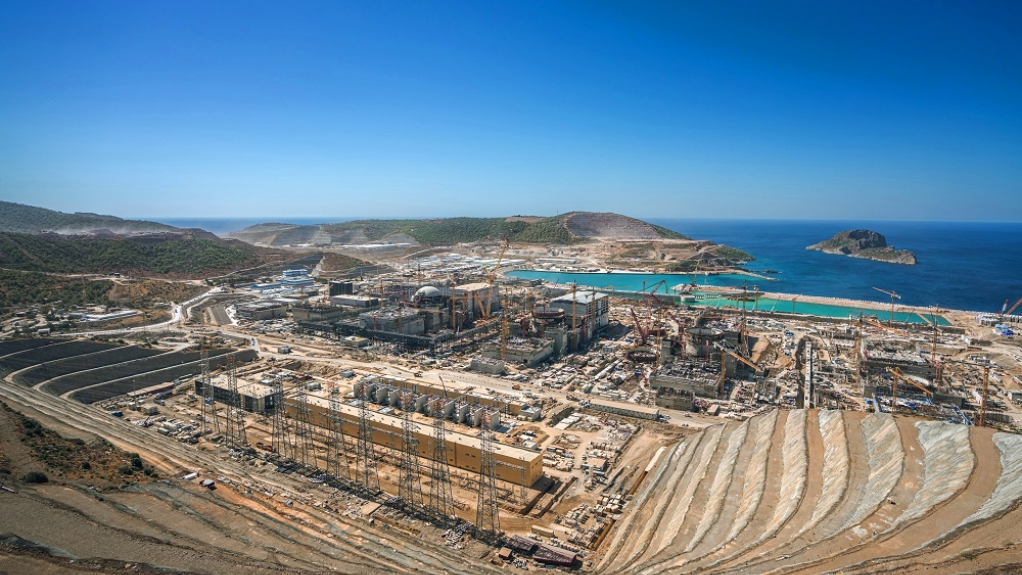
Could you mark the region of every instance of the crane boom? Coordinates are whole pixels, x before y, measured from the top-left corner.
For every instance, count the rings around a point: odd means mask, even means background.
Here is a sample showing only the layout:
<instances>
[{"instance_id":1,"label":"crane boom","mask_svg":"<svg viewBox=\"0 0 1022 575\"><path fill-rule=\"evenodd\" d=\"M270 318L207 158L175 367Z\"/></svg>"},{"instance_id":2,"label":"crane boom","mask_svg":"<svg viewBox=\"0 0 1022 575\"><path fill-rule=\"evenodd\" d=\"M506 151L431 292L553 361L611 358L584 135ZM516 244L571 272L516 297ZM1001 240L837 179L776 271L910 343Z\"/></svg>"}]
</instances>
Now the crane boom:
<instances>
[{"instance_id":1,"label":"crane boom","mask_svg":"<svg viewBox=\"0 0 1022 575\"><path fill-rule=\"evenodd\" d=\"M487 320L492 312L493 290L493 286L501 263L510 242L510 240L505 238L497 260L492 270L487 278L488 289L487 292L487 299L485 311L485 316Z\"/></svg>"},{"instance_id":2,"label":"crane boom","mask_svg":"<svg viewBox=\"0 0 1022 575\"><path fill-rule=\"evenodd\" d=\"M913 380L905 376L896 368L889 368L885 371L892 374L896 378L906 382L912 385L920 390L932 398L933 396L933 391L920 384Z\"/></svg>"},{"instance_id":3,"label":"crane boom","mask_svg":"<svg viewBox=\"0 0 1022 575\"><path fill-rule=\"evenodd\" d=\"M1001 314L1001 318L1006 315L1011 315L1022 303L1022 297L1017 302L1004 312ZM1006 302L1007 305L1007 299Z\"/></svg>"},{"instance_id":4,"label":"crane boom","mask_svg":"<svg viewBox=\"0 0 1022 575\"><path fill-rule=\"evenodd\" d=\"M756 364L736 353L723 347L718 344L715 344L721 351L735 358L758 372L762 372L765 370Z\"/></svg>"}]
</instances>

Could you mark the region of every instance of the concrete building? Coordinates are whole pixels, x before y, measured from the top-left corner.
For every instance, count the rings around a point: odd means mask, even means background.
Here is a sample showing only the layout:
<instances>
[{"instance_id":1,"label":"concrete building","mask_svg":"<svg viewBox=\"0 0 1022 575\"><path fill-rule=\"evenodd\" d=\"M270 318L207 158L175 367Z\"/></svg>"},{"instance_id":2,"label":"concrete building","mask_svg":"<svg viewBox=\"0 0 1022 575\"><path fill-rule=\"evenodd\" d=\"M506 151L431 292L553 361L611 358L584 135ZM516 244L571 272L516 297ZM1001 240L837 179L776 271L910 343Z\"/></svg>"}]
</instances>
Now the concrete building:
<instances>
[{"instance_id":1,"label":"concrete building","mask_svg":"<svg viewBox=\"0 0 1022 575\"><path fill-rule=\"evenodd\" d=\"M359 315L359 327L364 329L397 333L408 335L420 335L425 333L425 320L417 310L400 307L390 307L366 312Z\"/></svg>"},{"instance_id":2,"label":"concrete building","mask_svg":"<svg viewBox=\"0 0 1022 575\"><path fill-rule=\"evenodd\" d=\"M378 297L355 295L338 295L330 297L331 303L338 306L343 306L359 308L368 308L377 307L380 305Z\"/></svg>"},{"instance_id":3,"label":"concrete building","mask_svg":"<svg viewBox=\"0 0 1022 575\"><path fill-rule=\"evenodd\" d=\"M481 357L477 356L471 359L469 368L470 370L491 375L502 375L505 371L505 362L485 355Z\"/></svg>"},{"instance_id":4,"label":"concrete building","mask_svg":"<svg viewBox=\"0 0 1022 575\"><path fill-rule=\"evenodd\" d=\"M349 281L330 281L328 289L328 294L330 297L342 295L354 295L354 284Z\"/></svg>"},{"instance_id":5,"label":"concrete building","mask_svg":"<svg viewBox=\"0 0 1022 575\"><path fill-rule=\"evenodd\" d=\"M655 420L658 418L660 413L659 409L633 404L596 400L592 400L589 405L590 409L597 411L642 419Z\"/></svg>"},{"instance_id":6,"label":"concrete building","mask_svg":"<svg viewBox=\"0 0 1022 575\"><path fill-rule=\"evenodd\" d=\"M548 338L529 338L513 337L508 340L505 351L505 361L515 365L525 364L530 367L534 367L553 355L555 350L554 341ZM488 342L482 346L481 354L486 358L499 359L501 355L501 344L499 340Z\"/></svg>"},{"instance_id":7,"label":"concrete building","mask_svg":"<svg viewBox=\"0 0 1022 575\"><path fill-rule=\"evenodd\" d=\"M241 399L240 406L245 411L261 414L270 413L277 407L278 398L274 393L274 388L265 384L238 379L237 392ZM214 400L219 403L231 404L235 401L228 387L226 377L211 378ZM204 396L204 381L198 376L195 380L195 393L200 396Z\"/></svg>"},{"instance_id":8,"label":"concrete building","mask_svg":"<svg viewBox=\"0 0 1022 575\"><path fill-rule=\"evenodd\" d=\"M466 309L471 309L476 316L483 314L483 308L489 305L492 312L501 309L501 304L496 287L484 282L468 284L453 287L453 293L455 298L460 301L466 302Z\"/></svg>"},{"instance_id":9,"label":"concrete building","mask_svg":"<svg viewBox=\"0 0 1022 575\"><path fill-rule=\"evenodd\" d=\"M717 398L720 392L720 372L721 366L718 353L705 360L688 360L680 359L665 364L656 370L649 378L649 385L657 394L657 398L664 397L664 406L669 407L673 396L683 397L691 393L703 398Z\"/></svg>"},{"instance_id":10,"label":"concrete building","mask_svg":"<svg viewBox=\"0 0 1022 575\"><path fill-rule=\"evenodd\" d=\"M262 301L258 302L238 305L235 307L238 318L252 321L281 318L286 316L287 308L285 303L274 301Z\"/></svg>"},{"instance_id":11,"label":"concrete building","mask_svg":"<svg viewBox=\"0 0 1022 575\"><path fill-rule=\"evenodd\" d=\"M516 484L534 485L543 475L542 454L494 441L494 458L496 462L496 475L498 479ZM478 437L468 435L448 429L446 434L448 465L478 474L481 460L481 445ZM372 411L373 443L392 449L400 449L402 442L402 418ZM308 395L307 403L313 424L323 427L328 427L331 412L329 400ZM432 424L413 421L413 432L418 442L419 456L428 460L431 456L433 440ZM344 432L350 437L358 437L359 408L351 405L343 404L338 406ZM292 398L285 398L285 413L291 417L297 416L297 401Z\"/></svg>"},{"instance_id":12,"label":"concrete building","mask_svg":"<svg viewBox=\"0 0 1022 575\"><path fill-rule=\"evenodd\" d=\"M342 314L344 310L338 306L332 306L315 305L311 306L300 306L292 309L292 316L294 320L299 321L330 322L337 320Z\"/></svg>"},{"instance_id":13,"label":"concrete building","mask_svg":"<svg viewBox=\"0 0 1022 575\"><path fill-rule=\"evenodd\" d=\"M553 299L549 302L548 308L562 310L565 315L565 326L584 326L584 337L587 341L609 324L610 317L609 308L609 300L607 295L596 291L586 291L578 290L573 293L568 293Z\"/></svg>"}]
</instances>

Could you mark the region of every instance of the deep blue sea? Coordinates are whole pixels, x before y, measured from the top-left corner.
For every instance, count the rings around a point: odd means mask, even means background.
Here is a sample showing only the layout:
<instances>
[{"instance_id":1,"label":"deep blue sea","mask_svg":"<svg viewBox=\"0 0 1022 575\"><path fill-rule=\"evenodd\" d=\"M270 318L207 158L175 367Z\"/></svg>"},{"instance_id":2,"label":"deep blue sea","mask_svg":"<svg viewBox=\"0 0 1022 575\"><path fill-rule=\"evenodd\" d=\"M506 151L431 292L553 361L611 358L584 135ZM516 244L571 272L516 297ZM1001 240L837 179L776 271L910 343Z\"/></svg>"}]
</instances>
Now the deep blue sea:
<instances>
[{"instance_id":1,"label":"deep blue sea","mask_svg":"<svg viewBox=\"0 0 1022 575\"><path fill-rule=\"evenodd\" d=\"M902 295L899 304L997 312L1008 298L1013 303L1022 297L1022 223L997 223L764 220L681 219L649 219L649 221L697 239L706 239L740 248L757 258L746 267L751 270L777 269L776 282L754 282L764 291L836 297L883 302L890 299L871 288L876 287ZM917 255L918 265L910 266L869 261L805 250L806 246L822 241L841 231L855 228L871 229L884 235L890 245L911 250ZM306 224L347 221L352 218L270 218L150 218L156 221L179 227L197 227L221 235L263 222Z\"/></svg>"},{"instance_id":2,"label":"deep blue sea","mask_svg":"<svg viewBox=\"0 0 1022 575\"><path fill-rule=\"evenodd\" d=\"M1013 303L1022 297L1022 223L899 222L672 219L650 219L649 221L698 239L706 239L740 248L755 256L757 260L745 266L751 270L778 269L777 282L765 282L759 289L767 291L890 302L888 297L871 288L876 287L902 295L899 304L922 306L939 305L944 308L998 312L1007 298ZM807 246L829 238L838 232L856 228L871 229L884 235L889 245L914 251L919 263L913 266L870 261L806 250Z\"/></svg>"}]
</instances>

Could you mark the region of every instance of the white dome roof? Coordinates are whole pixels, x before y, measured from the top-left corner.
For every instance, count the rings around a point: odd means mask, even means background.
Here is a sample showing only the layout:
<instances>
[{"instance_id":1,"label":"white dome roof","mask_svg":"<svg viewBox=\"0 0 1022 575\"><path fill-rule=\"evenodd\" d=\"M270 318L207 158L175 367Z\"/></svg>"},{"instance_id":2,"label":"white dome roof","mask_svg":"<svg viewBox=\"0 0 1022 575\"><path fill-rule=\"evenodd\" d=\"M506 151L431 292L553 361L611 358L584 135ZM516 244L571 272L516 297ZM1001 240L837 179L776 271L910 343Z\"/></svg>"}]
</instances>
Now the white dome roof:
<instances>
[{"instance_id":1,"label":"white dome roof","mask_svg":"<svg viewBox=\"0 0 1022 575\"><path fill-rule=\"evenodd\" d=\"M433 286L423 286L414 293L413 299L416 300L431 298L441 297L442 295L439 289Z\"/></svg>"}]
</instances>

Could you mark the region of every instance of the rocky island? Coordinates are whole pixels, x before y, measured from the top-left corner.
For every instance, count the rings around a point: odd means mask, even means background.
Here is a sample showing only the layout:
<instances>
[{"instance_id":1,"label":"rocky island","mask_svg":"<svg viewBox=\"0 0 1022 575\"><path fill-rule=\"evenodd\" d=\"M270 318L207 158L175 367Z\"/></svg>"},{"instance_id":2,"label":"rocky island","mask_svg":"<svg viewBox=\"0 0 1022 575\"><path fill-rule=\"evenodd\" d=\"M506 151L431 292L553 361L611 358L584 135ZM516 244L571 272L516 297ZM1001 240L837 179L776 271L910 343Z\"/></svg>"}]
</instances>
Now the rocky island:
<instances>
[{"instance_id":1,"label":"rocky island","mask_svg":"<svg viewBox=\"0 0 1022 575\"><path fill-rule=\"evenodd\" d=\"M852 257L884 262L911 265L915 265L917 261L914 253L904 249L900 250L888 245L884 236L876 231L861 229L856 229L840 232L828 240L806 247L810 250L821 251L828 254L845 255Z\"/></svg>"}]
</instances>

